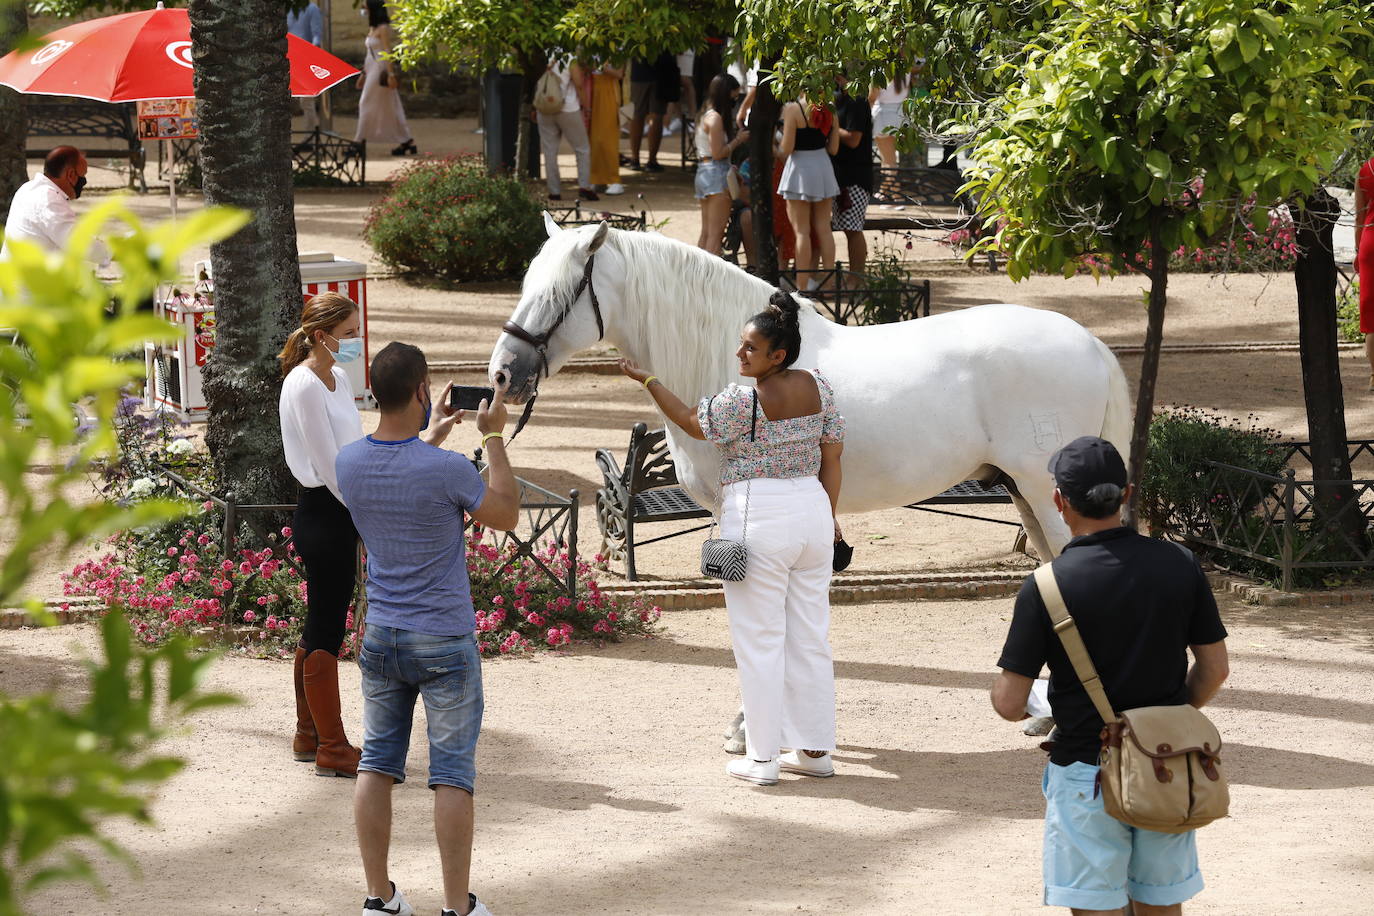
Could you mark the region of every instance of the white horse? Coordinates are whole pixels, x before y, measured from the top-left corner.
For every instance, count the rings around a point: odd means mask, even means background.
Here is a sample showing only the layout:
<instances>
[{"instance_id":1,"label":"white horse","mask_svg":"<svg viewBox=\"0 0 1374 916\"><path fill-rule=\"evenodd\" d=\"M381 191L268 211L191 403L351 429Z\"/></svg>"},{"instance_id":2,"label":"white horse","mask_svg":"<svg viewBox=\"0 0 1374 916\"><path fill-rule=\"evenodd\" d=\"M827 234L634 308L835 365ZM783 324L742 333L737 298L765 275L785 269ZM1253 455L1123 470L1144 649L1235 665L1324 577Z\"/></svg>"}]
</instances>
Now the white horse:
<instances>
[{"instance_id":1,"label":"white horse","mask_svg":"<svg viewBox=\"0 0 1374 916\"><path fill-rule=\"evenodd\" d=\"M802 347L796 367L821 369L834 386L837 407L847 422L839 513L855 513L902 506L932 497L966 478L1006 483L1034 549L1042 559L1056 555L1070 536L1054 505L1048 459L1060 446L1084 434L1105 437L1126 455L1132 415L1126 378L1110 349L1076 322L1058 313L1008 304L987 305L895 324L849 328L827 320L799 296ZM548 239L526 273L519 303L494 348L488 372L493 384L508 383L508 400L519 405L535 393L541 374L554 374L575 353L603 339L648 370L688 404L741 380L734 355L739 331L750 317L763 310L775 288L714 256L658 234L609 230L605 224L563 231L546 215ZM681 482L698 503L715 511L719 503L719 454L714 444L692 439L668 423L667 440Z\"/></svg>"}]
</instances>

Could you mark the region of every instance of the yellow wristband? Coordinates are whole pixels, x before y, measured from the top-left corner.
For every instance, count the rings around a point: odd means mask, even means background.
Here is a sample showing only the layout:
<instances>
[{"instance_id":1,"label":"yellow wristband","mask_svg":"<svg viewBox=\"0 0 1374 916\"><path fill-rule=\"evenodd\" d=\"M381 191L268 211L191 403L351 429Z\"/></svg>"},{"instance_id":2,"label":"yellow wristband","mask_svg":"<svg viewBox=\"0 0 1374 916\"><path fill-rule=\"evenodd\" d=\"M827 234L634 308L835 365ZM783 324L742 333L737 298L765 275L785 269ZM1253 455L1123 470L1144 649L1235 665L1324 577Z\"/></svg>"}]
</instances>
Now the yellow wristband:
<instances>
[{"instance_id":1,"label":"yellow wristband","mask_svg":"<svg viewBox=\"0 0 1374 916\"><path fill-rule=\"evenodd\" d=\"M645 379L642 383L643 387L647 390L651 382L658 380L658 377L651 375Z\"/></svg>"},{"instance_id":2,"label":"yellow wristband","mask_svg":"<svg viewBox=\"0 0 1374 916\"><path fill-rule=\"evenodd\" d=\"M482 437L480 445L485 448L488 440L492 438L500 438L504 441L504 436L502 432L489 432Z\"/></svg>"}]
</instances>

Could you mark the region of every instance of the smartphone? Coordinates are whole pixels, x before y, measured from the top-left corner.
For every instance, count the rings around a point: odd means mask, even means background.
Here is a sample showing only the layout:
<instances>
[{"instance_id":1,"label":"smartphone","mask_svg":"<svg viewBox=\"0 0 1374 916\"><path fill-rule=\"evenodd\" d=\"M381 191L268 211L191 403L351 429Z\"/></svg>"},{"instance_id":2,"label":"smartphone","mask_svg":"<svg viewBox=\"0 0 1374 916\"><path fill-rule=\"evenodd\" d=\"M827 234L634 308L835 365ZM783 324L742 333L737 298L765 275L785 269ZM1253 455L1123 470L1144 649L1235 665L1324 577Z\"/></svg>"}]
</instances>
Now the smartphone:
<instances>
[{"instance_id":1,"label":"smartphone","mask_svg":"<svg viewBox=\"0 0 1374 916\"><path fill-rule=\"evenodd\" d=\"M486 399L489 405L493 402L495 394L493 387L454 385L450 390L450 408L454 410L477 410L482 400Z\"/></svg>"}]
</instances>

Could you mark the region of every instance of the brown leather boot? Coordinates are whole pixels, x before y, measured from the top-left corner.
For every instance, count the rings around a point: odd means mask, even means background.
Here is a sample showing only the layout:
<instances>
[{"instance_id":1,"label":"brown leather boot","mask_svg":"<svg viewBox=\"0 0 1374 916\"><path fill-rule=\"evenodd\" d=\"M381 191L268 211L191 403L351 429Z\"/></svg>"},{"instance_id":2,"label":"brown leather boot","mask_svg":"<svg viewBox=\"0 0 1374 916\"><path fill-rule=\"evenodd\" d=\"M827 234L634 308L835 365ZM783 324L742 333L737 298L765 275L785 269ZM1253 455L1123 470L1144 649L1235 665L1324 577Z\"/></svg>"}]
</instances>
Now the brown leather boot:
<instances>
[{"instance_id":1,"label":"brown leather boot","mask_svg":"<svg viewBox=\"0 0 1374 916\"><path fill-rule=\"evenodd\" d=\"M317 775L355 778L361 750L349 744L341 719L338 680L338 658L326 650L318 649L306 655L303 667L303 684L309 707L319 739L314 768Z\"/></svg>"},{"instance_id":2,"label":"brown leather boot","mask_svg":"<svg viewBox=\"0 0 1374 916\"><path fill-rule=\"evenodd\" d=\"M292 745L294 760L307 762L316 760L318 737L306 696L303 679L304 664L307 653L303 647L298 645L295 652L293 671L296 711L296 730Z\"/></svg>"}]
</instances>

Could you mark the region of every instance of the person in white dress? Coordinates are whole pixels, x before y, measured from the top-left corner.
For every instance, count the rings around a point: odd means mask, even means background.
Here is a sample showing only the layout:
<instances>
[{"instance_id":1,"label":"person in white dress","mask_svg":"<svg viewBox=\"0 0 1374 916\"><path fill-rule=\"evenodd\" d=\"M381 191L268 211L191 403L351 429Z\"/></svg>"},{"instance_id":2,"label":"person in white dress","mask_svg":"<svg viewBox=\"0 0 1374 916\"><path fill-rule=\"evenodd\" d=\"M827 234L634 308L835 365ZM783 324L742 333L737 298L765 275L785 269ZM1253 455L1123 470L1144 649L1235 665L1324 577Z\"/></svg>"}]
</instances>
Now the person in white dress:
<instances>
[{"instance_id":1,"label":"person in white dress","mask_svg":"<svg viewBox=\"0 0 1374 916\"><path fill-rule=\"evenodd\" d=\"M408 124L399 93L399 77L394 63L389 56L393 44L389 13L383 0L367 0L366 11L369 22L369 32L365 39L366 55L363 72L358 79L361 94L355 141L373 141L399 144L390 152L397 156L418 153Z\"/></svg>"}]
</instances>

